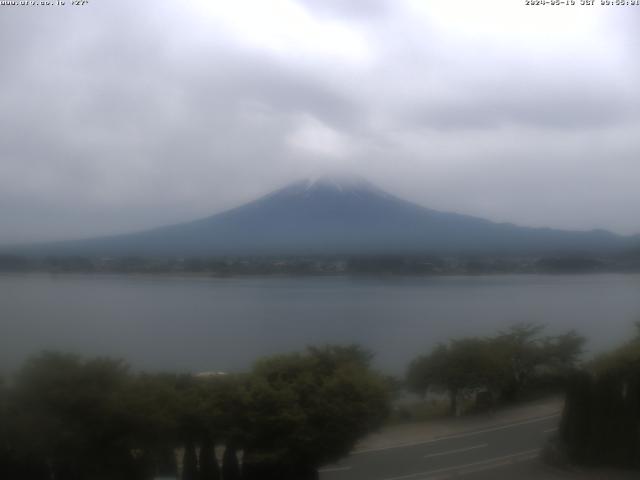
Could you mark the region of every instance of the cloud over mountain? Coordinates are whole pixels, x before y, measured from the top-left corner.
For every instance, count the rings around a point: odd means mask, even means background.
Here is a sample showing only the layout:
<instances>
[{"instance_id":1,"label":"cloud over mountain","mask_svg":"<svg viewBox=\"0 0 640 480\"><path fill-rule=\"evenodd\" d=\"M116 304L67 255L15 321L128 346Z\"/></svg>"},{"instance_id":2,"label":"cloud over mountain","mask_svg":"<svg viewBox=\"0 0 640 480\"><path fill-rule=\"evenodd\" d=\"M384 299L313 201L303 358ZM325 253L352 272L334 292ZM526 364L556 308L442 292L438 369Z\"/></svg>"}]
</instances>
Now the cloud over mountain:
<instances>
[{"instance_id":1,"label":"cloud over mountain","mask_svg":"<svg viewBox=\"0 0 640 480\"><path fill-rule=\"evenodd\" d=\"M195 221L157 228L137 233L54 244L37 245L22 251L40 255L137 256L190 257L276 255L383 255L414 254L459 255L472 254L507 255L512 254L525 255L581 253L597 254L618 252L637 245L640 239L618 236L602 230L583 232L529 228L503 223L499 224L475 217L432 210L391 195L359 177L322 176L318 178L298 181L256 200L230 210Z\"/></svg>"},{"instance_id":2,"label":"cloud over mountain","mask_svg":"<svg viewBox=\"0 0 640 480\"><path fill-rule=\"evenodd\" d=\"M434 208L534 226L589 229L600 226L623 233L639 232L636 207L639 203L640 110L637 8L528 9L518 2L499 0L486 4L471 2L274 0L163 2L96 1L83 8L48 8L2 7L0 18L0 53L3 59L0 100L0 243L118 233L195 218L236 205L310 172L339 168L367 175L388 190Z\"/></svg>"}]
</instances>

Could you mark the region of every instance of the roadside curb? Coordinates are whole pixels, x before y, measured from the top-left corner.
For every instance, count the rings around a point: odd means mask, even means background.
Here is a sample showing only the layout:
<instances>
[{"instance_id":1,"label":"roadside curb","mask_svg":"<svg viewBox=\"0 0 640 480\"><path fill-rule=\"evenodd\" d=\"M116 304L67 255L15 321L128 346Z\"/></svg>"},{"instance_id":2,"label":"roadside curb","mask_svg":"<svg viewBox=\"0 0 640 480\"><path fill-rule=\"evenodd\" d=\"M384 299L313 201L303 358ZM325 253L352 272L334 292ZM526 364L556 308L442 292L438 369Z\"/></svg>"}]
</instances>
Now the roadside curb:
<instances>
[{"instance_id":1,"label":"roadside curb","mask_svg":"<svg viewBox=\"0 0 640 480\"><path fill-rule=\"evenodd\" d=\"M468 430L464 430L454 433L442 435L436 435L420 440L406 442L394 443L384 446L362 449L357 449L351 452L350 456L359 455L374 452L406 447L429 444L444 440L453 439L461 437L470 436L518 426L536 422L560 416L562 410L558 410L557 412L550 414L525 418L514 422L507 422L497 423L490 426Z\"/></svg>"}]
</instances>

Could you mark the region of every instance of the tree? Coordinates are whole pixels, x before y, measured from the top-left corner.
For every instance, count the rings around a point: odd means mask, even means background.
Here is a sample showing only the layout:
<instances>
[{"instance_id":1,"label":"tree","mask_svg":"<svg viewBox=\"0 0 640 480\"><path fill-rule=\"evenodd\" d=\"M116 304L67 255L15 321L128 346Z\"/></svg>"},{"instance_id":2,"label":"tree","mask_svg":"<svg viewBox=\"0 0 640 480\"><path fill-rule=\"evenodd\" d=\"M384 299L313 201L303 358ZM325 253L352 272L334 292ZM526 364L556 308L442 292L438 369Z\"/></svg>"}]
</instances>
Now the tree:
<instances>
[{"instance_id":1,"label":"tree","mask_svg":"<svg viewBox=\"0 0 640 480\"><path fill-rule=\"evenodd\" d=\"M182 463L182 480L198 480L198 462L194 443L191 441L187 441L184 447L184 453Z\"/></svg>"},{"instance_id":2,"label":"tree","mask_svg":"<svg viewBox=\"0 0 640 480\"><path fill-rule=\"evenodd\" d=\"M240 471L236 450L233 444L227 444L225 448L223 456L222 471L222 480L240 480L241 476Z\"/></svg>"},{"instance_id":3,"label":"tree","mask_svg":"<svg viewBox=\"0 0 640 480\"><path fill-rule=\"evenodd\" d=\"M180 433L180 408L181 404L177 387L178 376L170 374L140 374L130 379L122 399L123 409L126 413L127 431L131 443L136 449L144 452L144 459L150 463L148 467L154 475L165 476L177 476L177 464L175 454L175 449L183 445Z\"/></svg>"},{"instance_id":4,"label":"tree","mask_svg":"<svg viewBox=\"0 0 640 480\"><path fill-rule=\"evenodd\" d=\"M248 378L247 374L233 374L208 377L197 379L201 391L200 414L202 423L211 439L219 444L237 444L244 434L246 427L246 419L247 391L246 386Z\"/></svg>"},{"instance_id":5,"label":"tree","mask_svg":"<svg viewBox=\"0 0 640 480\"><path fill-rule=\"evenodd\" d=\"M407 382L413 392L424 394L429 388L442 389L448 392L450 399L450 412L455 415L459 413L459 397L484 389L493 389L499 380L499 367L496 358L491 349L491 345L487 340L478 338L466 338L451 341L447 344L440 344L429 355L420 357L410 364L407 374Z\"/></svg>"},{"instance_id":6,"label":"tree","mask_svg":"<svg viewBox=\"0 0 640 480\"><path fill-rule=\"evenodd\" d=\"M15 442L32 465L45 464L49 475L59 479L92 478L106 479L117 478L127 479L134 475L134 461L126 437L126 424L121 407L120 395L125 387L128 373L127 366L121 362L107 359L96 359L85 361L75 356L56 353L45 353L28 361L17 376L12 397L16 426Z\"/></svg>"},{"instance_id":7,"label":"tree","mask_svg":"<svg viewBox=\"0 0 640 480\"><path fill-rule=\"evenodd\" d=\"M214 480L220 478L220 469L215 458L214 444L226 444L223 471L225 480L240 479L236 447L245 450L243 478L271 478L299 480L317 478L317 467L347 454L358 439L380 423L389 409L388 380L369 369L370 355L356 346L310 348L304 353L272 357L257 363L251 374L204 378L187 375L155 374L131 375L123 362L106 359L87 359L60 353L45 353L28 361L17 375L9 391L0 387L0 470L2 477L24 480L146 480L161 475L175 476L177 472L175 450L182 451L182 477L186 480Z\"/></svg>"},{"instance_id":8,"label":"tree","mask_svg":"<svg viewBox=\"0 0 640 480\"><path fill-rule=\"evenodd\" d=\"M424 399L428 393L429 389L434 383L435 377L435 373L433 369L433 363L429 355L422 355L413 360L408 367L405 377L405 383L409 391L418 395Z\"/></svg>"},{"instance_id":9,"label":"tree","mask_svg":"<svg viewBox=\"0 0 640 480\"><path fill-rule=\"evenodd\" d=\"M10 478L11 470L13 461L11 453L11 447L9 427L8 396L8 390L5 386L3 378L0 376L0 478Z\"/></svg>"},{"instance_id":10,"label":"tree","mask_svg":"<svg viewBox=\"0 0 640 480\"><path fill-rule=\"evenodd\" d=\"M566 443L568 457L573 461L580 463L585 462L589 457L588 448L590 437L590 420L592 416L592 377L586 372L574 372L569 378L565 400L565 405L559 428L560 438Z\"/></svg>"},{"instance_id":11,"label":"tree","mask_svg":"<svg viewBox=\"0 0 640 480\"><path fill-rule=\"evenodd\" d=\"M544 361L545 357L542 347L542 338L539 333L545 329L543 325L528 323L518 324L499 334L494 341L494 347L500 356L504 371L504 384L502 390L503 399L512 401L516 399L534 374L537 367Z\"/></svg>"},{"instance_id":12,"label":"tree","mask_svg":"<svg viewBox=\"0 0 640 480\"><path fill-rule=\"evenodd\" d=\"M379 425L388 413L389 396L384 379L369 368L370 355L357 347L328 346L323 348L309 348L305 353L274 356L257 363L248 385L246 435L243 440L245 453L243 478L276 478L298 480L317 478L317 467L335 461L349 453L359 438Z\"/></svg>"},{"instance_id":13,"label":"tree","mask_svg":"<svg viewBox=\"0 0 640 480\"><path fill-rule=\"evenodd\" d=\"M576 463L640 468L640 325L636 324L636 335L629 341L612 351L599 356L583 370L572 374L560 428L560 437L570 459Z\"/></svg>"},{"instance_id":14,"label":"tree","mask_svg":"<svg viewBox=\"0 0 640 480\"><path fill-rule=\"evenodd\" d=\"M201 445L199 459L200 480L220 480L220 469L215 454L214 445L209 436L207 434L203 440Z\"/></svg>"},{"instance_id":15,"label":"tree","mask_svg":"<svg viewBox=\"0 0 640 480\"><path fill-rule=\"evenodd\" d=\"M553 337L546 337L543 341L542 347L545 360L544 361L549 367L554 367L560 370L570 371L575 369L583 353L586 339L574 330L571 330L563 334Z\"/></svg>"},{"instance_id":16,"label":"tree","mask_svg":"<svg viewBox=\"0 0 640 480\"><path fill-rule=\"evenodd\" d=\"M561 335L545 337L541 335L544 326L532 324L518 324L494 337L484 338L460 338L437 346L427 355L420 356L410 363L405 377L408 388L413 392L423 396L431 389L442 389L450 395L450 410L453 415L459 413L459 398L466 395L476 394L482 391L489 397L499 394L505 400L512 401L518 398L534 377L544 375L561 375L566 379L569 373L575 369L580 358L585 340L573 330Z\"/></svg>"},{"instance_id":17,"label":"tree","mask_svg":"<svg viewBox=\"0 0 640 480\"><path fill-rule=\"evenodd\" d=\"M640 370L640 322L635 322L635 334L630 340L619 347L609 352L599 355L590 365L590 369L599 374L610 372L616 372L623 377L634 377Z\"/></svg>"}]
</instances>

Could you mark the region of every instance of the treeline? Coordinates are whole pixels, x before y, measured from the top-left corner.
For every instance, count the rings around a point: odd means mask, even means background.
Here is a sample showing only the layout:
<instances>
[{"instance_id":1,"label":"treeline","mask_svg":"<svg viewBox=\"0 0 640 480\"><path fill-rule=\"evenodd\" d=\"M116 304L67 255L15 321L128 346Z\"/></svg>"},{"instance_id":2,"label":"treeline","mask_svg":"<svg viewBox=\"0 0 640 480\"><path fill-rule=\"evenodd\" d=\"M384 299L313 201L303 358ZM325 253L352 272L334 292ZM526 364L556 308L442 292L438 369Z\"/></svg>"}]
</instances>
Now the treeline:
<instances>
[{"instance_id":1,"label":"treeline","mask_svg":"<svg viewBox=\"0 0 640 480\"><path fill-rule=\"evenodd\" d=\"M185 480L297 480L318 479L318 467L336 461L348 454L360 438L383 424L389 413L393 390L399 386L371 369L371 355L357 346L328 346L297 353L270 357L257 362L249 373L229 375L210 373L195 375L133 373L125 363L104 357L87 359L63 353L44 353L27 361L15 375L0 384L0 478L27 480L148 480L163 476ZM518 400L540 390L568 393L554 454L575 463L640 467L640 324L637 336L622 347L591 362L580 363L585 339L573 331L549 336L539 324L519 324L490 337L463 337L439 345L409 364L404 385L421 396L432 392L449 397L450 414L461 414L463 404L479 410Z\"/></svg>"},{"instance_id":2,"label":"treeline","mask_svg":"<svg viewBox=\"0 0 640 480\"><path fill-rule=\"evenodd\" d=\"M467 407L475 410L492 408L496 403L509 403L538 392L554 392L565 394L565 402L558 433L545 448L545 459L565 466L569 464L600 467L616 467L640 469L640 321L635 336L620 347L586 362L582 357L585 339L573 331L551 336L545 335L543 326L532 324L517 325L492 337L455 339L435 347L431 352L415 359L407 369L406 384L413 392L422 395L431 392L448 395L451 414L461 414L463 399Z\"/></svg>"},{"instance_id":3,"label":"treeline","mask_svg":"<svg viewBox=\"0 0 640 480\"><path fill-rule=\"evenodd\" d=\"M601 356L571 377L568 388L565 408L560 426L558 440L549 447L550 453L556 461L566 461L584 465L640 468L640 324L639 322L636 336L619 348Z\"/></svg>"},{"instance_id":4,"label":"treeline","mask_svg":"<svg viewBox=\"0 0 640 480\"><path fill-rule=\"evenodd\" d=\"M135 374L122 362L104 358L88 359L60 353L46 353L29 360L14 377L2 384L0 391L0 478L27 480L145 480L163 476L188 480L295 480L316 479L318 466L337 460L350 452L358 439L381 424L389 410L390 395L387 381L369 368L371 355L357 347L329 346L309 349L303 353L275 356L258 362L250 373L242 375L209 375Z\"/></svg>"},{"instance_id":5,"label":"treeline","mask_svg":"<svg viewBox=\"0 0 640 480\"><path fill-rule=\"evenodd\" d=\"M487 409L500 402L514 402L527 393L539 388L563 390L569 375L576 369L582 353L585 339L574 331L554 336L544 335L544 327L536 324L518 324L495 336L479 338L475 337L455 339L437 346L430 353L417 358L409 366L406 377L406 385L414 392L422 396L430 392L445 393L449 396L451 414L461 414L461 400L471 400L475 409Z\"/></svg>"},{"instance_id":6,"label":"treeline","mask_svg":"<svg viewBox=\"0 0 640 480\"><path fill-rule=\"evenodd\" d=\"M628 272L640 271L640 253L630 252L624 255L601 257L570 255L547 257L469 256L400 255L317 256L195 257L154 257L132 256L110 257L61 256L36 257L0 254L0 272L25 272L42 271L56 273L74 272L79 273L139 273L152 274L175 273L190 273L217 276L246 275L311 275L332 274L375 275L385 274L398 275L438 275L455 274L468 275L522 273L573 273Z\"/></svg>"}]
</instances>

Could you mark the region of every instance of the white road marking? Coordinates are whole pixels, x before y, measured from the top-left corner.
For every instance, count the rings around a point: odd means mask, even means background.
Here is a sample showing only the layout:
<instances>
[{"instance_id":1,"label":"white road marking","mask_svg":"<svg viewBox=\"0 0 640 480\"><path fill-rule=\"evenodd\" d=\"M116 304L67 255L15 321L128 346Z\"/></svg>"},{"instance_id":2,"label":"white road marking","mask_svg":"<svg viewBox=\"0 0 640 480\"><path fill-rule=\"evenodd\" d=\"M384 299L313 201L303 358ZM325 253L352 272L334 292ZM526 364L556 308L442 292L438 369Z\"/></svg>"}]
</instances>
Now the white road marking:
<instances>
[{"instance_id":1,"label":"white road marking","mask_svg":"<svg viewBox=\"0 0 640 480\"><path fill-rule=\"evenodd\" d=\"M431 454L425 455L424 458L429 458L443 456L451 454L460 453L473 450L483 448L485 448L489 445L485 443L469 447L452 450Z\"/></svg>"},{"instance_id":2,"label":"white road marking","mask_svg":"<svg viewBox=\"0 0 640 480\"><path fill-rule=\"evenodd\" d=\"M391 446L374 448L352 452L351 456L364 454L372 452L384 451L389 450L414 446L425 445L447 440L454 439L463 438L472 436L516 427L548 420L552 418L560 416L560 413L554 414L513 423L473 431L459 434L454 434L440 437L429 440L396 444Z\"/></svg>"},{"instance_id":3,"label":"white road marking","mask_svg":"<svg viewBox=\"0 0 640 480\"><path fill-rule=\"evenodd\" d=\"M486 464L479 462L475 465L471 465L465 469L457 470L454 475L457 477L470 474L499 468L505 466L527 461L532 460L538 457L541 450L537 449L538 450L531 450L524 453L520 454L515 457L506 458L497 462ZM444 480L447 478L452 478L452 473L446 476L432 477L421 480Z\"/></svg>"},{"instance_id":4,"label":"white road marking","mask_svg":"<svg viewBox=\"0 0 640 480\"><path fill-rule=\"evenodd\" d=\"M335 472L351 470L352 466L347 466L343 467L333 467L325 468L318 470L321 473Z\"/></svg>"},{"instance_id":5,"label":"white road marking","mask_svg":"<svg viewBox=\"0 0 640 480\"><path fill-rule=\"evenodd\" d=\"M422 480L428 480L434 476L451 472L462 473L471 473L483 469L497 468L501 466L528 460L535 458L541 449L533 449L520 452L513 454L503 456L466 464L415 473L401 476L385 478L384 480L404 480L420 478Z\"/></svg>"}]
</instances>

